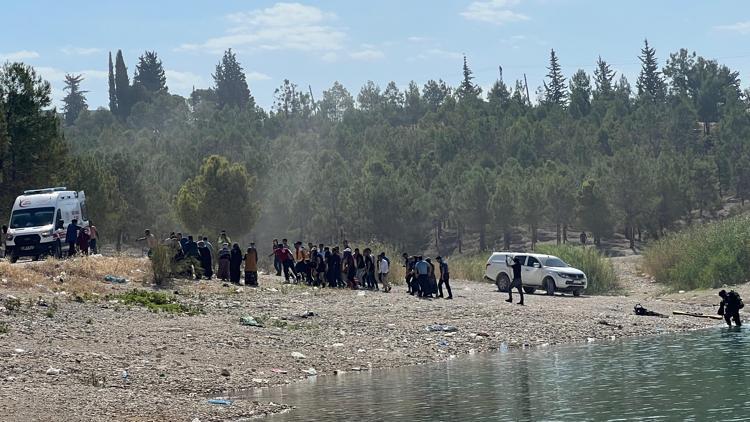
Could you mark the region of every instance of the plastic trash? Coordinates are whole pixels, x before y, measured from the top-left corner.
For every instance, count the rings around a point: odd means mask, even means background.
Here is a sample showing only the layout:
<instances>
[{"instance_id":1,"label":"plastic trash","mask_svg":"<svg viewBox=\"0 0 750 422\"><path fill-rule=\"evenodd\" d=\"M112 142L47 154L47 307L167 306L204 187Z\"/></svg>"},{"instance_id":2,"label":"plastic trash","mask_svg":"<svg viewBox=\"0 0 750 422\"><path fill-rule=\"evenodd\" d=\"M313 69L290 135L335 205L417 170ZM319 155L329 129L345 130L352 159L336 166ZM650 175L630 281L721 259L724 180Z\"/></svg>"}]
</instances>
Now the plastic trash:
<instances>
[{"instance_id":1,"label":"plastic trash","mask_svg":"<svg viewBox=\"0 0 750 422\"><path fill-rule=\"evenodd\" d=\"M228 406L232 405L233 401L225 399L209 399L208 402L210 404L221 405Z\"/></svg>"},{"instance_id":2,"label":"plastic trash","mask_svg":"<svg viewBox=\"0 0 750 422\"><path fill-rule=\"evenodd\" d=\"M454 332L458 331L458 328L454 326L448 325L434 324L436 325L431 325L427 327L427 330L433 332Z\"/></svg>"},{"instance_id":3,"label":"plastic trash","mask_svg":"<svg viewBox=\"0 0 750 422\"><path fill-rule=\"evenodd\" d=\"M104 277L104 281L107 282L118 284L123 284L127 282L128 281L124 278L111 275L107 275Z\"/></svg>"},{"instance_id":4,"label":"plastic trash","mask_svg":"<svg viewBox=\"0 0 750 422\"><path fill-rule=\"evenodd\" d=\"M299 352L292 352L290 356L296 359L305 359L306 357L305 355Z\"/></svg>"},{"instance_id":5,"label":"plastic trash","mask_svg":"<svg viewBox=\"0 0 750 422\"><path fill-rule=\"evenodd\" d=\"M244 326L250 326L263 327L263 325L254 318L252 316L246 315L247 316L242 316L240 319L240 324Z\"/></svg>"}]
</instances>

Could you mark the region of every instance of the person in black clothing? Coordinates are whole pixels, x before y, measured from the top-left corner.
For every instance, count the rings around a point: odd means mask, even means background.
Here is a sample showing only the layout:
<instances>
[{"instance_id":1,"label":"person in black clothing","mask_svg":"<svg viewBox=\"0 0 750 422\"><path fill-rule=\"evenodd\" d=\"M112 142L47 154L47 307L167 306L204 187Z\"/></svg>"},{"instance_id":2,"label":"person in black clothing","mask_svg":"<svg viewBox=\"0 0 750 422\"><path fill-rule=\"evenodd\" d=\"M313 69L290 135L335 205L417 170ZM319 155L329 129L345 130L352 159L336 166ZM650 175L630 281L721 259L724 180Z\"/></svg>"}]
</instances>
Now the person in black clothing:
<instances>
[{"instance_id":1,"label":"person in black clothing","mask_svg":"<svg viewBox=\"0 0 750 422\"><path fill-rule=\"evenodd\" d=\"M198 242L198 248L199 250L201 267L203 271L203 275L210 281L213 275L212 256L210 249L206 246L205 242L201 241L202 242Z\"/></svg>"},{"instance_id":2,"label":"person in black clothing","mask_svg":"<svg viewBox=\"0 0 750 422\"><path fill-rule=\"evenodd\" d=\"M333 250L328 259L328 278L330 287L343 287L344 285L341 275L342 275L342 261L341 256L339 253L339 248L334 246Z\"/></svg>"},{"instance_id":3,"label":"person in black clothing","mask_svg":"<svg viewBox=\"0 0 750 422\"><path fill-rule=\"evenodd\" d=\"M356 266L356 276L359 287L364 288L365 286L365 263L364 258L359 249L355 247L353 256Z\"/></svg>"},{"instance_id":4,"label":"person in black clothing","mask_svg":"<svg viewBox=\"0 0 750 422\"><path fill-rule=\"evenodd\" d=\"M447 289L448 297L445 299L453 299L451 289L449 282L449 271L448 264L444 261L442 257L438 256L436 259L439 264L440 276L438 286L439 293L438 297L443 297L443 291L442 287L444 283Z\"/></svg>"},{"instance_id":5,"label":"person in black clothing","mask_svg":"<svg viewBox=\"0 0 750 422\"><path fill-rule=\"evenodd\" d=\"M234 243L231 250L230 255L230 282L236 284L240 284L242 259L243 255L238 243Z\"/></svg>"},{"instance_id":6,"label":"person in black clothing","mask_svg":"<svg viewBox=\"0 0 750 422\"><path fill-rule=\"evenodd\" d=\"M412 283L414 279L414 275L413 270L414 261L407 253L403 253L402 257L404 260L405 276L405 280L407 288L407 294L413 294Z\"/></svg>"},{"instance_id":7,"label":"person in black clothing","mask_svg":"<svg viewBox=\"0 0 750 422\"><path fill-rule=\"evenodd\" d=\"M69 250L68 255L70 258L76 254L76 246L79 228L77 224L77 219L73 219L67 228L66 237L66 242L69 246Z\"/></svg>"},{"instance_id":8,"label":"person in black clothing","mask_svg":"<svg viewBox=\"0 0 750 422\"><path fill-rule=\"evenodd\" d=\"M370 248L365 248L363 252L364 252L365 272L365 279L366 287L369 289L380 290L375 277L375 261Z\"/></svg>"},{"instance_id":9,"label":"person in black clothing","mask_svg":"<svg viewBox=\"0 0 750 422\"><path fill-rule=\"evenodd\" d=\"M200 266L200 253L198 249L198 244L194 240L192 235L189 235L183 249L188 265L185 273L189 275L192 267L196 279L200 279L202 276Z\"/></svg>"},{"instance_id":10,"label":"person in black clothing","mask_svg":"<svg viewBox=\"0 0 750 422\"><path fill-rule=\"evenodd\" d=\"M519 305L524 305L524 294L522 288L522 281L521 277L522 265L520 260L516 256L513 259L513 264L509 265L512 269L513 275L513 279L508 289L509 297L506 302L512 303L512 290L514 287L517 288L520 298Z\"/></svg>"},{"instance_id":11,"label":"person in black clothing","mask_svg":"<svg viewBox=\"0 0 750 422\"><path fill-rule=\"evenodd\" d=\"M728 326L732 327L732 319L737 327L742 326L739 314L739 310L743 308L744 304L739 294L733 290L727 293L725 290L720 290L719 295L722 299L719 309L719 315L723 315Z\"/></svg>"}]
</instances>

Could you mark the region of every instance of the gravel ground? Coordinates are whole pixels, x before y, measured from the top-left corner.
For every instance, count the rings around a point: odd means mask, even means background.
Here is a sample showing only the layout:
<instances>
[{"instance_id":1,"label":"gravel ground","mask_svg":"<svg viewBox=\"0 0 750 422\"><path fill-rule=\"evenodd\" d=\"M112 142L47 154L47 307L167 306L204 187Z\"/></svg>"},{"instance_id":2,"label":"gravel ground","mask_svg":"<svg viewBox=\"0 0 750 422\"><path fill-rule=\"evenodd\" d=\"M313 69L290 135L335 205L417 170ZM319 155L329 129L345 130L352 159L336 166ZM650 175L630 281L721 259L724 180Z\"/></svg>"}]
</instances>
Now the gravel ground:
<instances>
[{"instance_id":1,"label":"gravel ground","mask_svg":"<svg viewBox=\"0 0 750 422\"><path fill-rule=\"evenodd\" d=\"M171 289L184 304L201 304L206 314L195 316L175 316L103 299L78 302L62 295L40 294L47 306L39 306L39 291L2 289L3 304L7 307L9 293L21 300L20 310L0 309L0 365L0 416L9 421L56 420L77 421L150 420L195 421L244 420L287 409L287 405L237 400L230 406L208 404L208 398L236 395L240 390L291 383L314 374L332 376L341 371L368 370L419 364L497 349L503 343L513 347L589 341L698 329L721 323L715 320L671 315L672 310L714 313L708 291L698 301L683 297L663 296L661 288L639 273L637 258L629 257L614 259L625 296L586 297L527 295L525 307L504 302L508 295L494 291L494 285L472 282L453 281L454 300L421 300L407 295L402 285L389 293L312 288L281 284L281 278L262 275L259 288L228 287L216 282L179 282ZM634 316L632 307L637 303L671 316L667 318ZM263 323L264 327L242 326L239 318L249 314ZM455 326L456 332L430 332L426 327L436 324Z\"/></svg>"}]
</instances>

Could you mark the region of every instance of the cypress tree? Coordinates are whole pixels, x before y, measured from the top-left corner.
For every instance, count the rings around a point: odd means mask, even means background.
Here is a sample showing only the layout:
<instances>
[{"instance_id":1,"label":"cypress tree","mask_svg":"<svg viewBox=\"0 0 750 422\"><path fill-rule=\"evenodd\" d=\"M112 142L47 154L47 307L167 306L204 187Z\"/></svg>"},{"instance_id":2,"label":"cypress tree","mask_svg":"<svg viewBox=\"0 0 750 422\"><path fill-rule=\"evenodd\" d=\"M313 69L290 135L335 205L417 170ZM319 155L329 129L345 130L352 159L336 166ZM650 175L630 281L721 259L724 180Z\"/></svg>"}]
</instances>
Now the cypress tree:
<instances>
[{"instance_id":1,"label":"cypress tree","mask_svg":"<svg viewBox=\"0 0 750 422\"><path fill-rule=\"evenodd\" d=\"M108 70L109 70L108 76L109 92L109 104L110 112L115 115L118 115L117 99L115 86L115 82L114 69L111 52L109 52Z\"/></svg>"},{"instance_id":2,"label":"cypress tree","mask_svg":"<svg viewBox=\"0 0 750 422\"><path fill-rule=\"evenodd\" d=\"M231 49L228 49L224 54L222 60L216 67L216 72L212 75L215 82L215 90L219 107L229 106L243 108L247 106L254 107L254 101L252 97L242 68Z\"/></svg>"},{"instance_id":3,"label":"cypress tree","mask_svg":"<svg viewBox=\"0 0 750 422\"><path fill-rule=\"evenodd\" d=\"M665 97L665 84L660 71L658 70L658 66L655 49L650 47L647 40L644 40L644 46L641 50L641 56L639 56L642 66L640 74L637 81L638 97L653 101L662 101Z\"/></svg>"},{"instance_id":4,"label":"cypress tree","mask_svg":"<svg viewBox=\"0 0 750 422\"><path fill-rule=\"evenodd\" d=\"M127 68L125 64L121 50L117 51L115 63L115 72L114 76L115 82L115 92L117 100L117 104L118 116L124 121L129 115L132 104L131 88Z\"/></svg>"},{"instance_id":5,"label":"cypress tree","mask_svg":"<svg viewBox=\"0 0 750 422\"><path fill-rule=\"evenodd\" d=\"M549 84L544 81L545 103L551 105L565 106L567 94L566 91L565 79L562 74L560 65L554 49L552 49L550 55L550 64L547 68L549 72L546 76L549 80Z\"/></svg>"},{"instance_id":6,"label":"cypress tree","mask_svg":"<svg viewBox=\"0 0 750 422\"><path fill-rule=\"evenodd\" d=\"M80 84L84 78L82 75L77 75L65 74L65 85L64 89L67 93L63 100L64 106L63 108L65 121L66 125L72 125L76 120L82 111L86 110L88 107L84 94L89 91L84 91L80 90Z\"/></svg>"},{"instance_id":7,"label":"cypress tree","mask_svg":"<svg viewBox=\"0 0 750 422\"><path fill-rule=\"evenodd\" d=\"M154 93L168 90L165 73L161 60L157 56L156 51L145 51L145 53L139 57L139 61L137 65L133 81L133 86L143 87L147 92Z\"/></svg>"}]
</instances>

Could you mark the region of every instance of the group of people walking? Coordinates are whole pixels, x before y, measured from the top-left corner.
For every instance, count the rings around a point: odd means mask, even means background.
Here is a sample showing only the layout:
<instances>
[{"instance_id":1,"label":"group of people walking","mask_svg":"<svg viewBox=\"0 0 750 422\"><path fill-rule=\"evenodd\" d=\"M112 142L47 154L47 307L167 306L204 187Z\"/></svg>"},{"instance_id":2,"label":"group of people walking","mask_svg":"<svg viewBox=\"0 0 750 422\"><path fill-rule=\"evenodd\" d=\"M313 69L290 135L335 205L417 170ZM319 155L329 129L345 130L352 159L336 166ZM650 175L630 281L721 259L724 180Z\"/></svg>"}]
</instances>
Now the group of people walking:
<instances>
[{"instance_id":1,"label":"group of people walking","mask_svg":"<svg viewBox=\"0 0 750 422\"><path fill-rule=\"evenodd\" d=\"M78 226L78 219L73 219L67 228L66 232L65 241L68 246L68 256L71 257L78 253L83 255L98 254L98 244L97 246L99 235L96 227L90 220L88 226Z\"/></svg>"},{"instance_id":2,"label":"group of people walking","mask_svg":"<svg viewBox=\"0 0 750 422\"><path fill-rule=\"evenodd\" d=\"M361 251L357 248L352 249L347 240L343 240L343 250L338 246L315 245L311 242L305 247L301 241L297 241L291 248L286 238L280 242L274 238L272 246L272 251L268 258L272 258L277 277L283 275L286 282L305 283L311 286L379 290L387 293L391 291L392 287L388 279L390 271L390 259L384 252L374 255L371 248L365 248Z\"/></svg>"},{"instance_id":3,"label":"group of people walking","mask_svg":"<svg viewBox=\"0 0 750 422\"><path fill-rule=\"evenodd\" d=\"M181 233L172 233L161 243L168 247L173 260L181 266L185 275L193 276L197 279L206 279L211 280L214 276L223 281L227 281L239 285L244 271L244 283L248 286L258 286L258 253L253 241L243 253L238 243L233 243L225 231L221 231L216 243L219 247L218 251L207 237L201 237L196 241L192 235L185 236ZM153 255L154 250L160 245L160 241L149 230L145 230L145 236L136 240L146 242L149 258Z\"/></svg>"},{"instance_id":4,"label":"group of people walking","mask_svg":"<svg viewBox=\"0 0 750 422\"><path fill-rule=\"evenodd\" d=\"M409 294L424 298L432 298L434 294L439 298L453 299L451 288L448 264L439 255L436 259L439 265L439 283L435 266L430 259L422 256L409 256L406 252L402 255L406 272L405 276ZM446 298L443 293L443 285L445 285L448 296Z\"/></svg>"}]
</instances>

